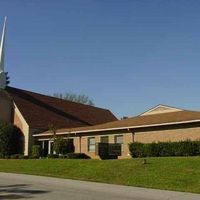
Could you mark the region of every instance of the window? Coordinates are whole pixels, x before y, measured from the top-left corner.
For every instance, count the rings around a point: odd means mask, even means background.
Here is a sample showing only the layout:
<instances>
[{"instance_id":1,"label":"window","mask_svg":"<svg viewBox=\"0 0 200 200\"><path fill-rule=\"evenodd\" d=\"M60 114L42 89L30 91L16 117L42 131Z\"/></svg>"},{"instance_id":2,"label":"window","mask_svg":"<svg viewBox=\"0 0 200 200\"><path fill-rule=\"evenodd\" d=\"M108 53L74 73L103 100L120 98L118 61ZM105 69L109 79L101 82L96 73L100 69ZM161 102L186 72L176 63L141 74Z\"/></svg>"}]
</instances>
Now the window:
<instances>
[{"instance_id":1,"label":"window","mask_svg":"<svg viewBox=\"0 0 200 200\"><path fill-rule=\"evenodd\" d=\"M95 137L92 137L88 138L88 151L91 152L95 152Z\"/></svg>"},{"instance_id":2,"label":"window","mask_svg":"<svg viewBox=\"0 0 200 200\"><path fill-rule=\"evenodd\" d=\"M123 135L116 135L115 138L115 143L120 144L121 144L121 150L123 153Z\"/></svg>"},{"instance_id":3,"label":"window","mask_svg":"<svg viewBox=\"0 0 200 200\"><path fill-rule=\"evenodd\" d=\"M115 137L115 143L119 144L123 144L123 136L122 135L118 135L116 136Z\"/></svg>"},{"instance_id":4,"label":"window","mask_svg":"<svg viewBox=\"0 0 200 200\"><path fill-rule=\"evenodd\" d=\"M109 143L109 137L107 136L102 136L101 139L101 143Z\"/></svg>"}]
</instances>

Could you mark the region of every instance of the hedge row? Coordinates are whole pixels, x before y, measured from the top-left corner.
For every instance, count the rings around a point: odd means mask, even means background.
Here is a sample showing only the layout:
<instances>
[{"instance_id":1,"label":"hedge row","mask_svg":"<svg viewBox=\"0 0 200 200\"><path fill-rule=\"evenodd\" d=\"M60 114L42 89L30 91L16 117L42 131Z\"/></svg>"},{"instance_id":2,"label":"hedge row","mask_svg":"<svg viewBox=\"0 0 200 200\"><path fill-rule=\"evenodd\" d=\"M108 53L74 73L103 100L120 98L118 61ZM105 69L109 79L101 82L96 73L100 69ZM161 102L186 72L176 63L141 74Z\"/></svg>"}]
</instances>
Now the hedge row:
<instances>
[{"instance_id":1,"label":"hedge row","mask_svg":"<svg viewBox=\"0 0 200 200\"><path fill-rule=\"evenodd\" d=\"M61 158L65 159L63 158L68 159L90 159L90 157L83 153L69 153L64 155L52 154L48 154L47 157L40 157L42 159L49 158ZM4 159L38 159L39 157L32 156L33 155L29 156L25 156L21 154L12 154L14 155L4 157Z\"/></svg>"},{"instance_id":2,"label":"hedge row","mask_svg":"<svg viewBox=\"0 0 200 200\"><path fill-rule=\"evenodd\" d=\"M47 158L59 158L74 159L89 159L91 158L87 155L83 153L70 153L62 155L54 154L49 154L48 153Z\"/></svg>"},{"instance_id":3,"label":"hedge row","mask_svg":"<svg viewBox=\"0 0 200 200\"><path fill-rule=\"evenodd\" d=\"M147 144L136 142L129 144L129 149L130 153L133 158L140 157L157 157L176 156L196 156L200 155L200 141L192 141L186 140L188 141L172 142L165 142L151 143Z\"/></svg>"}]
</instances>

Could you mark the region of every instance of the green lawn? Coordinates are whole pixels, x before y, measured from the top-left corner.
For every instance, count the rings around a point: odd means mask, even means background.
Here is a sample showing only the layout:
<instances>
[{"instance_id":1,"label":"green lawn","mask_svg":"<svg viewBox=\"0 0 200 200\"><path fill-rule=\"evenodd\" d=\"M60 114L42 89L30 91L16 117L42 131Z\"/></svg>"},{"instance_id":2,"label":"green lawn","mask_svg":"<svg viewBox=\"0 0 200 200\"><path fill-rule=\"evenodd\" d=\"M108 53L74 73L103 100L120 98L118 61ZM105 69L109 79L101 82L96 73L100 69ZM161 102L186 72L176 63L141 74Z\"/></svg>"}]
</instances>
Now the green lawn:
<instances>
[{"instance_id":1,"label":"green lawn","mask_svg":"<svg viewBox=\"0 0 200 200\"><path fill-rule=\"evenodd\" d=\"M9 172L29 174L57 177L73 179L94 181L99 182L118 184L134 186L172 190L200 193L200 157L169 157L167 158L147 158L147 164L142 164L142 159L113 160L78 160L56 159L22 160L0 160L0 172Z\"/></svg>"}]
</instances>

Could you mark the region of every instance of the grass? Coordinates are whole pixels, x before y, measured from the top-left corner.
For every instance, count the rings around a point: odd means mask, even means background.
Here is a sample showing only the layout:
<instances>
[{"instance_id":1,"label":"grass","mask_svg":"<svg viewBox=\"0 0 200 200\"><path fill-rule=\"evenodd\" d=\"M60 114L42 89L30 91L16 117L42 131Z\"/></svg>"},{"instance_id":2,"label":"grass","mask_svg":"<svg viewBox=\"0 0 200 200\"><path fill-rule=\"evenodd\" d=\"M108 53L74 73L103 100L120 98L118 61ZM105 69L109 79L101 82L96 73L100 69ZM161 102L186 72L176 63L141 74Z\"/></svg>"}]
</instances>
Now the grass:
<instances>
[{"instance_id":1,"label":"grass","mask_svg":"<svg viewBox=\"0 0 200 200\"><path fill-rule=\"evenodd\" d=\"M91 181L109 183L133 186L170 190L200 193L200 157L167 157L165 158L147 158L147 164L143 164L143 159L110 160L79 160L57 159L40 159L36 160L32 159L28 160L0 160L0 172L8 172L28 174L47 176L65 178Z\"/></svg>"}]
</instances>

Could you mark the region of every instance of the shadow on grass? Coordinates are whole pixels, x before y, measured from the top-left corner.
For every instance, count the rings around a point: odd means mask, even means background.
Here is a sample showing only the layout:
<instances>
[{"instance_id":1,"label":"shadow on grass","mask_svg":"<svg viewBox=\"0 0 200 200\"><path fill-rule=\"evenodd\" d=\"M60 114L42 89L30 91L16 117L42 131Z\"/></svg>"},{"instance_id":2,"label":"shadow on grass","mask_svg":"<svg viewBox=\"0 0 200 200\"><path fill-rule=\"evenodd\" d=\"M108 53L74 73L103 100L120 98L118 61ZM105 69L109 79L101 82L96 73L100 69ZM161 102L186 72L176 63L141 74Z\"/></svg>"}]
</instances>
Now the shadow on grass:
<instances>
[{"instance_id":1,"label":"shadow on grass","mask_svg":"<svg viewBox=\"0 0 200 200\"><path fill-rule=\"evenodd\" d=\"M0 200L4 199L27 199L32 198L36 195L47 193L50 191L40 190L32 189L28 189L32 186L31 185L25 184L17 184L13 185L0 185Z\"/></svg>"}]
</instances>

